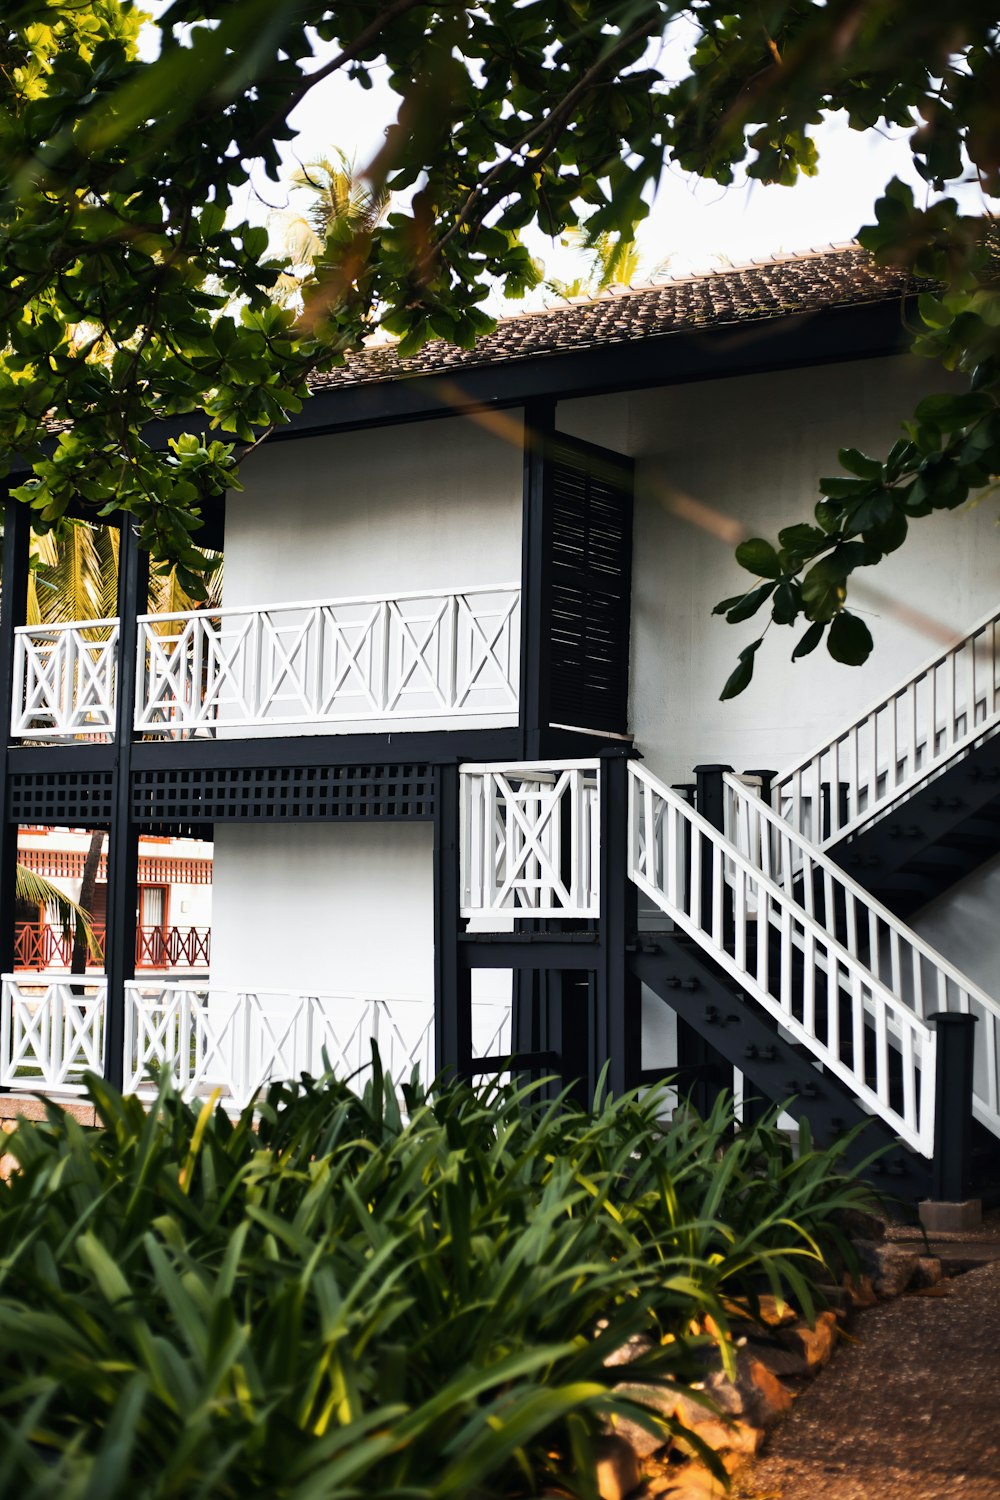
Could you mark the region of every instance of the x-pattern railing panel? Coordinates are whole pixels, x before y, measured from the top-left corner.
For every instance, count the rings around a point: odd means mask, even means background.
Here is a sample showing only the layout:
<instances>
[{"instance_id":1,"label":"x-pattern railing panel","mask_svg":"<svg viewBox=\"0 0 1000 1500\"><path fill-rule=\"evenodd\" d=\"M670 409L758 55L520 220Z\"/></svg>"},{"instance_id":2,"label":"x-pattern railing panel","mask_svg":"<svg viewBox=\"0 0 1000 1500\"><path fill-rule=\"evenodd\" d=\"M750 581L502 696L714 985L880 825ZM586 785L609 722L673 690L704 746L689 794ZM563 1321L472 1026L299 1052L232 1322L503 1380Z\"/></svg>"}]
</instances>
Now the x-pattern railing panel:
<instances>
[{"instance_id":1,"label":"x-pattern railing panel","mask_svg":"<svg viewBox=\"0 0 1000 1500\"><path fill-rule=\"evenodd\" d=\"M596 918L600 912L599 805L599 760L564 763L493 765L464 764L461 768L461 879L463 916L490 912L537 918L565 916Z\"/></svg>"},{"instance_id":2,"label":"x-pattern railing panel","mask_svg":"<svg viewBox=\"0 0 1000 1500\"><path fill-rule=\"evenodd\" d=\"M11 1090L43 1090L75 1094L83 1089L85 1072L102 1072L106 1002L106 980L80 977L71 982L64 976L38 974L27 980L23 976L3 975L0 1005L0 1085Z\"/></svg>"},{"instance_id":3,"label":"x-pattern railing panel","mask_svg":"<svg viewBox=\"0 0 1000 1500\"><path fill-rule=\"evenodd\" d=\"M783 817L821 849L831 845L888 811L927 779L941 772L974 744L1000 730L1000 610L993 611L954 645L924 664L916 673L825 743L781 773L772 785L772 804Z\"/></svg>"},{"instance_id":4,"label":"x-pattern railing panel","mask_svg":"<svg viewBox=\"0 0 1000 1500\"><path fill-rule=\"evenodd\" d=\"M125 1090L146 1091L153 1087L151 1072L166 1069L187 1098L203 1096L218 1088L230 1108L243 1108L272 1081L295 1078L307 1071L316 1077L328 1065L360 1090L371 1073L371 1041L377 1042L384 1067L402 1082L416 1067L425 1083L433 1077L434 1045L433 1007L426 1002L401 998L341 996L280 991L227 991L207 986L137 981L126 985ZM474 1033L492 1043L510 1034L509 1005L473 1004Z\"/></svg>"},{"instance_id":5,"label":"x-pattern railing panel","mask_svg":"<svg viewBox=\"0 0 1000 1500\"><path fill-rule=\"evenodd\" d=\"M820 1063L848 1086L857 1099L884 1120L902 1139L929 1158L933 1153L937 1034L793 897L673 791L636 763L629 764L629 872L635 884L720 965Z\"/></svg>"},{"instance_id":6,"label":"x-pattern railing panel","mask_svg":"<svg viewBox=\"0 0 1000 1500\"><path fill-rule=\"evenodd\" d=\"M55 626L23 626L15 630L14 675L14 698L11 707L11 730L13 737L40 740L92 739L105 740L114 733L118 621L109 619L76 622Z\"/></svg>"},{"instance_id":7,"label":"x-pattern railing panel","mask_svg":"<svg viewBox=\"0 0 1000 1500\"><path fill-rule=\"evenodd\" d=\"M500 585L453 592L421 593L141 617L135 728L142 733L168 735L213 734L219 726L227 728L465 715L513 716L517 711L519 667L519 586Z\"/></svg>"}]
</instances>

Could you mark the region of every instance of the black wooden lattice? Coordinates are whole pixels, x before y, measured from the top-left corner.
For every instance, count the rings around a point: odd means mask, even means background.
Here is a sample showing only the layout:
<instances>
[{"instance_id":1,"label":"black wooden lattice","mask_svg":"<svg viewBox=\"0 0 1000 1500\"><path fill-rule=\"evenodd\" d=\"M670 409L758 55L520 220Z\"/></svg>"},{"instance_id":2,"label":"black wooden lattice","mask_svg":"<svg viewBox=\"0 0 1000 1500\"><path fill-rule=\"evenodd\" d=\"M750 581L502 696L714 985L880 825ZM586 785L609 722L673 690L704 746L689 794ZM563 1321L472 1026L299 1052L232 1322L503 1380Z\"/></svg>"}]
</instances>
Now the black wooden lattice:
<instances>
[{"instance_id":1,"label":"black wooden lattice","mask_svg":"<svg viewBox=\"0 0 1000 1500\"><path fill-rule=\"evenodd\" d=\"M434 814L433 776L427 764L374 764L294 767L226 767L136 771L132 778L132 819L140 825L167 823L202 824L229 821L283 821L378 819L400 821L429 819Z\"/></svg>"},{"instance_id":2,"label":"black wooden lattice","mask_svg":"<svg viewBox=\"0 0 1000 1500\"><path fill-rule=\"evenodd\" d=\"M8 816L12 823L51 826L100 826L110 823L113 809L113 775L112 771L74 772L12 773L9 779Z\"/></svg>"}]
</instances>

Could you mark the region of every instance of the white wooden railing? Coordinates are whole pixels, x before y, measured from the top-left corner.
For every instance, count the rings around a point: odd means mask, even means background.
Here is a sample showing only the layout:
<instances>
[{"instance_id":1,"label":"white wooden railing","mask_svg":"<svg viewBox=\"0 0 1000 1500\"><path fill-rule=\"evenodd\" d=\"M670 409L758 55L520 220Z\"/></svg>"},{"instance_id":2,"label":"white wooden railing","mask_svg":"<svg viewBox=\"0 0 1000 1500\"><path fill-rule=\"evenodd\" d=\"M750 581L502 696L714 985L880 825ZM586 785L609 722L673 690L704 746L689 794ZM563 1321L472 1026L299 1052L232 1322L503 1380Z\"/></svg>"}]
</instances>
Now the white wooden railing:
<instances>
[{"instance_id":1,"label":"white wooden railing","mask_svg":"<svg viewBox=\"0 0 1000 1500\"><path fill-rule=\"evenodd\" d=\"M940 771L978 741L996 732L1000 723L1000 611L996 609L953 646L932 658L905 682L834 737L781 773L772 785L772 803L782 816L821 848L841 838L886 811L928 777Z\"/></svg>"},{"instance_id":2,"label":"white wooden railing","mask_svg":"<svg viewBox=\"0 0 1000 1500\"><path fill-rule=\"evenodd\" d=\"M939 1011L970 1013L977 1016L973 1108L977 1118L996 1135L1000 1135L1000 1004L955 967L791 827L737 777L728 774L723 777L726 795L726 833L738 852L829 932L835 932L846 950L922 1020Z\"/></svg>"},{"instance_id":3,"label":"white wooden railing","mask_svg":"<svg viewBox=\"0 0 1000 1500\"><path fill-rule=\"evenodd\" d=\"M11 711L12 737L38 740L107 739L114 734L118 620L87 620L56 626L25 626L15 629L13 692Z\"/></svg>"},{"instance_id":4,"label":"white wooden railing","mask_svg":"<svg viewBox=\"0 0 1000 1500\"><path fill-rule=\"evenodd\" d=\"M782 887L675 793L634 762L629 767L628 868L634 883L684 932L690 935L795 1039L913 1148L930 1158L933 1154L936 1033ZM773 933L779 940L773 957L769 940ZM898 1070L902 1084L895 1086L892 1075ZM797 972L796 951L802 956L801 972Z\"/></svg>"},{"instance_id":5,"label":"white wooden railing","mask_svg":"<svg viewBox=\"0 0 1000 1500\"><path fill-rule=\"evenodd\" d=\"M535 917L598 917L600 912L600 841L599 760L569 762L462 765L460 772L462 914L503 913Z\"/></svg>"},{"instance_id":6,"label":"white wooden railing","mask_svg":"<svg viewBox=\"0 0 1000 1500\"><path fill-rule=\"evenodd\" d=\"M106 980L102 977L75 977L43 973L30 976L4 974L0 996L0 1085L6 1089L71 1094L82 1091L85 1071L103 1071Z\"/></svg>"},{"instance_id":7,"label":"white wooden railing","mask_svg":"<svg viewBox=\"0 0 1000 1500\"><path fill-rule=\"evenodd\" d=\"M371 1041L377 1042L382 1062L397 1082L407 1080L415 1067L426 1084L434 1077L433 1005L420 1000L315 994L277 990L248 992L172 983L152 984L140 981L126 984L125 1092L143 1092L152 1089L151 1073L166 1071L186 1099L219 1089L230 1107L245 1108L270 1081L294 1079L306 1071L317 1077L325 1070L324 1054L334 1072L360 1088L371 1074ZM510 1004L478 1002L473 1005L473 1049L477 1056L504 1056L510 1052Z\"/></svg>"},{"instance_id":8,"label":"white wooden railing","mask_svg":"<svg viewBox=\"0 0 1000 1500\"><path fill-rule=\"evenodd\" d=\"M149 735L181 737L275 725L334 724L351 721L476 716L493 723L516 722L519 674L519 588L515 584L462 590L245 607L140 617L135 729Z\"/></svg>"}]
</instances>

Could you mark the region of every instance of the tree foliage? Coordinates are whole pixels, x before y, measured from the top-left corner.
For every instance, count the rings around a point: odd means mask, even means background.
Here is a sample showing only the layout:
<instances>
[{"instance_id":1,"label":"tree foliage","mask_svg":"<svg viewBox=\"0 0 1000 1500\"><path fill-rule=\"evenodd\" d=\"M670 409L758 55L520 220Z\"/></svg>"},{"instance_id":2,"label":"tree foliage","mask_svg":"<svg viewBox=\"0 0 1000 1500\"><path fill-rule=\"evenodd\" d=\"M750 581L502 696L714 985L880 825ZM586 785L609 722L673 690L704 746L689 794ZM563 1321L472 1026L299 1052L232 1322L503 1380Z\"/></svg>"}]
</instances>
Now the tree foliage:
<instances>
[{"instance_id":1,"label":"tree foliage","mask_svg":"<svg viewBox=\"0 0 1000 1500\"><path fill-rule=\"evenodd\" d=\"M928 278L916 346L968 377L968 393L923 403L903 442L881 460L844 449L845 475L826 481L814 524L789 528L764 556L760 583L726 609L739 620L768 601L776 622L808 622L797 655L826 640L842 661L866 653L864 629L843 613L849 574L901 544L912 519L956 504L998 469L998 305L981 224L940 193L969 173L992 195L1000 183L996 9L980 0L902 7L890 0L727 0L491 0L475 7L400 0L275 4L273 0L173 0L148 27L159 34L159 55L139 54L140 15L127 0L11 0L0 28L0 456L31 467L17 493L50 525L80 500L96 512L131 511L153 555L179 565L181 585L195 592L202 558L195 542L203 500L237 484L240 456L302 407L311 373L339 364L378 325L397 336L404 357L433 337L468 346L493 324L480 305L493 284L516 296L539 275L517 233L531 222L553 236L577 229L631 241L666 162L726 184L740 168L759 181L791 184L817 167L813 128L824 115L845 110L853 128L904 127L930 196L925 207L892 182L862 238L875 254ZM393 194L387 217L335 215L294 308L273 295L285 267L268 249L267 230L244 220L234 203L253 160L276 176L293 109L314 86L338 71L369 87L377 63L401 98L398 118L366 174L372 195ZM669 80L656 47L671 38Z\"/></svg>"}]
</instances>

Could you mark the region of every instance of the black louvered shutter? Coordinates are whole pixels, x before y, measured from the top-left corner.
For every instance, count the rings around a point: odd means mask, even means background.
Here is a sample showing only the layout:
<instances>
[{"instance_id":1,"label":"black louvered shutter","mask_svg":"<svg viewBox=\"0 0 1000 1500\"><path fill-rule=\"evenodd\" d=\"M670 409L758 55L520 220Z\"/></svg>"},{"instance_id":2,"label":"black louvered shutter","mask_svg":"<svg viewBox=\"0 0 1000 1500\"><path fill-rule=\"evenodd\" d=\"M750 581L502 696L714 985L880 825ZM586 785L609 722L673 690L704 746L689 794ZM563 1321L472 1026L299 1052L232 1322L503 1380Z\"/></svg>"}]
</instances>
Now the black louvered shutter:
<instances>
[{"instance_id":1,"label":"black louvered shutter","mask_svg":"<svg viewBox=\"0 0 1000 1500\"><path fill-rule=\"evenodd\" d=\"M633 486L631 461L602 450L558 440L550 451L548 564L549 598L548 616L550 723L617 733L627 732Z\"/></svg>"}]
</instances>

